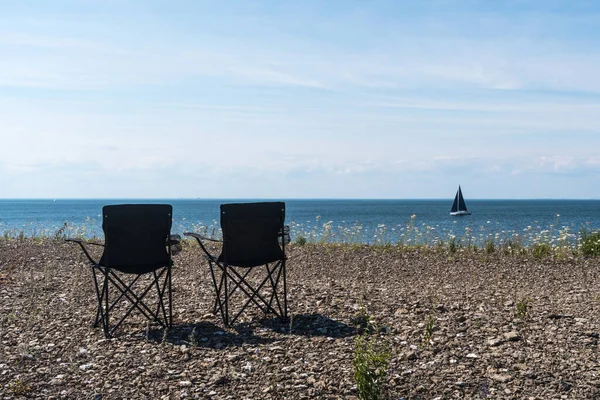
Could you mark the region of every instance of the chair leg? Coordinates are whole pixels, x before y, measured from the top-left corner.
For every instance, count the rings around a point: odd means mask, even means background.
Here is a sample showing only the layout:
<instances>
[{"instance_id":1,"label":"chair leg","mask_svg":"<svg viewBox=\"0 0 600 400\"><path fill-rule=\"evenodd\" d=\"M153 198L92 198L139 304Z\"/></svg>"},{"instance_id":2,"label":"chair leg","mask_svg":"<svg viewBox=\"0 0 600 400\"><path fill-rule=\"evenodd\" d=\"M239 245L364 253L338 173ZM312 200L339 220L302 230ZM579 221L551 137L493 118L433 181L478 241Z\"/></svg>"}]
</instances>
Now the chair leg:
<instances>
[{"instance_id":1,"label":"chair leg","mask_svg":"<svg viewBox=\"0 0 600 400\"><path fill-rule=\"evenodd\" d=\"M219 310L225 326L231 326L244 311L251 302L265 313L273 313L283 322L287 321L287 285L285 273L285 262L283 259L271 268L267 263L266 267L267 276L256 286L251 285L247 279L253 268L245 268L243 275L234 268L225 264L214 263L209 263L213 285L215 289L216 296L213 306L213 314ZM238 288L247 298L239 310L231 317L229 311L229 304ZM260 292L267 283L268 282L271 288L271 293L269 297L265 298ZM218 281L215 272L217 266L221 274ZM282 290L282 295L278 292ZM283 295L283 299L279 298Z\"/></svg>"},{"instance_id":2,"label":"chair leg","mask_svg":"<svg viewBox=\"0 0 600 400\"><path fill-rule=\"evenodd\" d=\"M112 302L110 309L112 309L119 303L122 298L125 298L137 308L147 319L152 320L155 314L142 300L143 298L153 286L154 280L138 297L132 290L133 287L141 276L141 275L136 276L129 284L125 283L116 273L111 271L111 275L109 275L109 280L121 293L117 299ZM162 274L162 271L159 275L159 278Z\"/></svg>"},{"instance_id":3,"label":"chair leg","mask_svg":"<svg viewBox=\"0 0 600 400\"><path fill-rule=\"evenodd\" d=\"M105 269L101 269L96 267L92 267L92 273L96 296L98 303L94 323L94 327L97 327L101 322L103 331L106 337L109 337L108 320L109 311L108 300L108 286L109 284L108 273ZM97 273L101 273L103 277L101 287L100 287Z\"/></svg>"},{"instance_id":4,"label":"chair leg","mask_svg":"<svg viewBox=\"0 0 600 400\"><path fill-rule=\"evenodd\" d=\"M110 326L110 322L109 315L110 311L109 304L109 273L108 269L104 269L105 275L105 280L106 284L104 285L105 289L105 335L109 335L107 333Z\"/></svg>"},{"instance_id":5,"label":"chair leg","mask_svg":"<svg viewBox=\"0 0 600 400\"><path fill-rule=\"evenodd\" d=\"M287 295L287 291L286 270L286 263L285 258L282 262L283 280L283 291L284 311L284 317L282 322L287 322L288 320L288 312Z\"/></svg>"},{"instance_id":6,"label":"chair leg","mask_svg":"<svg viewBox=\"0 0 600 400\"><path fill-rule=\"evenodd\" d=\"M162 297L162 293L158 284L158 281L166 271L165 267L157 276L154 271L154 279L139 296L134 293L131 288L139 276L134 279L130 285L126 285L114 272L113 276L115 279L114 284L122 293L125 298L132 304L117 324L110 328L111 335L123 322L130 313L135 309L136 309L148 319L158 323L164 327L167 328L166 314ZM155 284L158 288L159 303L157 312L155 314L143 301L144 298ZM159 318L159 315L161 304L163 308L164 321ZM166 288L167 282L165 281L164 287ZM114 306L117 303L113 303ZM119 284L116 283L118 280Z\"/></svg>"},{"instance_id":7,"label":"chair leg","mask_svg":"<svg viewBox=\"0 0 600 400\"><path fill-rule=\"evenodd\" d=\"M224 314L225 314L224 322L226 326L230 326L229 315L229 302L228 283L227 285L228 277L227 266L225 263L223 272L224 276L224 286L223 288L225 296L225 300L224 304L225 310Z\"/></svg>"},{"instance_id":8,"label":"chair leg","mask_svg":"<svg viewBox=\"0 0 600 400\"><path fill-rule=\"evenodd\" d=\"M275 313L279 317L282 322L285 322L287 315L286 293L285 282L285 267L283 262L281 262L271 270L266 266L267 271L271 286L272 293L268 303L267 307ZM283 274L283 287L284 307L282 308L281 302L279 298L279 292L278 294L279 284ZM279 312L275 312L272 305L274 299L275 301ZM277 273L275 280L273 280L273 275L276 271Z\"/></svg>"},{"instance_id":9,"label":"chair leg","mask_svg":"<svg viewBox=\"0 0 600 400\"><path fill-rule=\"evenodd\" d=\"M232 274L227 274L227 278L233 283L233 288L229 292L229 297L231 297L238 288L245 294L248 299L229 322L229 324L233 324L246 308L252 302L264 312L268 312L254 297L258 297L262 302L266 304L266 300L258 293L264 285L268 278L266 278L260 283L256 289L251 286L245 279L250 272L251 268L247 270L243 277L234 268L230 268ZM249 291L242 285L243 283L249 290Z\"/></svg>"},{"instance_id":10,"label":"chair leg","mask_svg":"<svg viewBox=\"0 0 600 400\"><path fill-rule=\"evenodd\" d=\"M133 292L133 287L139 279L141 275L137 276L127 284L112 270L108 268L96 267L93 268L93 277L98 305L94 325L96 328L101 321L104 333L107 338L110 338L114 332L123 322L132 311L136 309L148 319L157 322L167 329L172 326L172 291L171 270L170 265L161 270L158 274L153 270L153 279L147 287L138 295ZM127 300L131 305L117 323L111 327L109 316L112 309L116 307L122 299ZM144 301L145 297L153 287L157 290L158 302L156 312L150 309ZM109 299L109 285L112 285L121 292L117 298L111 302ZM103 277L102 285L100 285L97 273L101 273ZM164 275L164 282L160 282ZM164 304L168 301L168 305ZM167 306L169 309L167 313Z\"/></svg>"},{"instance_id":11,"label":"chair leg","mask_svg":"<svg viewBox=\"0 0 600 400\"><path fill-rule=\"evenodd\" d=\"M156 272L157 271L153 271L154 281L158 297L157 311L153 314L154 322L160 322L158 317L161 311L166 325L167 322L167 316L165 307L163 299L164 290L161 292L160 286ZM167 280L165 280L164 288L166 288ZM168 271L167 276L165 279L168 279Z\"/></svg>"},{"instance_id":12,"label":"chair leg","mask_svg":"<svg viewBox=\"0 0 600 400\"><path fill-rule=\"evenodd\" d=\"M169 320L168 324L170 329L172 326L172 321L173 317L172 312L173 307L172 304L172 267L173 266L169 265L167 273L168 273L168 286L169 306Z\"/></svg>"},{"instance_id":13,"label":"chair leg","mask_svg":"<svg viewBox=\"0 0 600 400\"><path fill-rule=\"evenodd\" d=\"M285 258L271 270L267 269L270 280L272 290L272 294L268 306L280 319L283 323L287 321L287 292L286 271ZM272 305L273 299L276 302L279 312L274 312ZM280 288L279 282L282 282L281 294L283 297L283 307L280 298L279 288ZM275 272L278 272L274 281L273 281L272 277Z\"/></svg>"},{"instance_id":14,"label":"chair leg","mask_svg":"<svg viewBox=\"0 0 600 400\"><path fill-rule=\"evenodd\" d=\"M172 325L172 305L171 268L169 265L166 269L166 274L164 282L162 286L162 290L160 289L159 280L160 276L157 276L155 271L154 273L159 303L156 315L157 317L159 315L159 311L162 309L164 324L166 328L170 328ZM167 314L165 303L165 291L167 292L168 300L167 305L169 309ZM160 323L160 320L157 321Z\"/></svg>"},{"instance_id":15,"label":"chair leg","mask_svg":"<svg viewBox=\"0 0 600 400\"><path fill-rule=\"evenodd\" d=\"M225 307L223 303L222 296L222 291L225 284L225 274L220 265L217 265L221 271L219 282L217 284L217 279L215 275L214 267L213 263L209 261L209 265L213 284L215 291L215 301L213 305L213 314L216 314L218 309L220 313L223 321L227 321L225 311Z\"/></svg>"},{"instance_id":16,"label":"chair leg","mask_svg":"<svg viewBox=\"0 0 600 400\"><path fill-rule=\"evenodd\" d=\"M96 328L101 321L103 321L102 301L103 301L104 288L100 289L98 285L98 281L96 273L96 269L92 268L92 274L97 302L98 302L93 326Z\"/></svg>"},{"instance_id":17,"label":"chair leg","mask_svg":"<svg viewBox=\"0 0 600 400\"><path fill-rule=\"evenodd\" d=\"M267 275L258 285L254 287L246 280L249 270L242 276L234 268L230 268L232 273L227 276L235 285L230 291L230 296L238 287L248 298L241 308L231 320L230 323L233 324L250 303L254 304L266 314L270 312L274 314L284 321L286 312L282 310L277 291L281 273L281 263L278 263L271 269L266 265ZM269 302L259 293L268 281L271 285L271 296ZM278 303L279 313L272 304L274 297ZM277 277L273 280L273 274L277 271Z\"/></svg>"}]
</instances>

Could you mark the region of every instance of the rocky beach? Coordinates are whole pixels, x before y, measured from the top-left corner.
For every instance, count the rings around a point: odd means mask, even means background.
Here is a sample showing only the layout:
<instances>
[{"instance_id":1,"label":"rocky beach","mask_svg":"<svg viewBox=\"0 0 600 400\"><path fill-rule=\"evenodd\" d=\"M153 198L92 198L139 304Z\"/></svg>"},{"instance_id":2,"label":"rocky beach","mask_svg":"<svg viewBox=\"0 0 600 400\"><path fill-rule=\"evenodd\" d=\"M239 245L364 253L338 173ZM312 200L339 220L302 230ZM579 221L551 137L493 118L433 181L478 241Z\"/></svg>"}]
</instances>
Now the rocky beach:
<instances>
[{"instance_id":1,"label":"rocky beach","mask_svg":"<svg viewBox=\"0 0 600 400\"><path fill-rule=\"evenodd\" d=\"M97 305L88 264L78 246L51 239L0 239L0 398L11 399L358 399L353 363L357 336L369 335L373 341L389 346L390 356L382 398L399 399L592 399L600 397L598 346L600 327L599 259L563 254L535 255L529 250L510 251L502 249L403 248L394 246L311 244L289 246L287 273L290 323L283 323L250 307L233 327L225 328L221 320L211 312L214 296L209 270L198 246L189 241L174 259L173 280L173 328L168 331L152 326L141 316L133 313L108 341L100 328L92 327Z\"/></svg>"}]
</instances>

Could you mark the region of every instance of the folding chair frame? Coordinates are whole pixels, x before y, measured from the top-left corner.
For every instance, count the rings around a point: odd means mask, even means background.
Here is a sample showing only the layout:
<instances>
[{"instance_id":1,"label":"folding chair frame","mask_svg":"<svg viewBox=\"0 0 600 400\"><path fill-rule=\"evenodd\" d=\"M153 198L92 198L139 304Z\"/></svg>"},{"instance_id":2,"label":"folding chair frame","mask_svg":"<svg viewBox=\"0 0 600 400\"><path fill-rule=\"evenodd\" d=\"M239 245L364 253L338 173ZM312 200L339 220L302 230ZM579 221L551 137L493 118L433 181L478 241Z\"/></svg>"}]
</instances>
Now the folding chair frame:
<instances>
[{"instance_id":1,"label":"folding chair frame","mask_svg":"<svg viewBox=\"0 0 600 400\"><path fill-rule=\"evenodd\" d=\"M216 296L212 312L216 315L218 310L226 327L231 326L251 302L255 305L265 314L272 313L283 322L288 320L287 286L286 275L286 263L287 257L284 250L282 259L272 263L268 263L251 267L239 267L230 265L225 262L219 262L217 258L209 252L203 242L208 241L222 243L222 241L205 237L195 233L185 232L184 235L195 238L203 251L209 264L213 286L215 290ZM229 304L232 296L238 288L248 297L239 310L231 317ZM266 275L256 287L251 286L246 279L251 272L261 268L265 267ZM285 226L283 232L280 232L281 246L285 251L285 245L289 238L289 227ZM268 301L260 292L267 284L271 291ZM282 294L278 291L280 281Z\"/></svg>"},{"instance_id":2,"label":"folding chair frame","mask_svg":"<svg viewBox=\"0 0 600 400\"><path fill-rule=\"evenodd\" d=\"M98 305L94 322L94 328L101 324L106 338L111 338L116 330L133 310L137 310L148 319L159 324L166 329L172 328L172 281L171 277L172 261L163 267L152 271L153 279L138 296L132 289L141 276L146 274L132 274L136 276L127 284L114 269L100 265L98 261L93 260L85 245L92 245L104 247L104 245L85 241L81 239L69 239L65 241L77 243L82 249L92 268L92 274ZM115 325L110 326L110 315L112 310L124 297L131 305ZM158 304L155 312L143 300L154 286L158 297ZM110 284L119 292L117 297L114 301L109 300L109 288ZM171 247L173 240L167 242L169 258L171 261ZM168 304L165 304L165 293L168 298Z\"/></svg>"}]
</instances>

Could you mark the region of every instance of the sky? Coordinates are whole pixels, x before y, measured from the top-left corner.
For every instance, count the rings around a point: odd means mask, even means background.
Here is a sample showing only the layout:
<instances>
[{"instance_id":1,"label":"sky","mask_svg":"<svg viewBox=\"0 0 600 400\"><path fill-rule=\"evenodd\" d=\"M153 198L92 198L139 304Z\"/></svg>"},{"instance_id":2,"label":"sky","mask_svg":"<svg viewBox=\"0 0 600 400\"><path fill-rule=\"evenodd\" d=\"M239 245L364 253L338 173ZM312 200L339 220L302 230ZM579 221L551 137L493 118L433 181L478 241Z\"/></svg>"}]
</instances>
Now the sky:
<instances>
[{"instance_id":1,"label":"sky","mask_svg":"<svg viewBox=\"0 0 600 400\"><path fill-rule=\"evenodd\" d=\"M459 183L467 199L600 198L600 1L506 1L436 0L420 1L372 0L282 1L33 0L0 2L0 198L453 198Z\"/></svg>"}]
</instances>

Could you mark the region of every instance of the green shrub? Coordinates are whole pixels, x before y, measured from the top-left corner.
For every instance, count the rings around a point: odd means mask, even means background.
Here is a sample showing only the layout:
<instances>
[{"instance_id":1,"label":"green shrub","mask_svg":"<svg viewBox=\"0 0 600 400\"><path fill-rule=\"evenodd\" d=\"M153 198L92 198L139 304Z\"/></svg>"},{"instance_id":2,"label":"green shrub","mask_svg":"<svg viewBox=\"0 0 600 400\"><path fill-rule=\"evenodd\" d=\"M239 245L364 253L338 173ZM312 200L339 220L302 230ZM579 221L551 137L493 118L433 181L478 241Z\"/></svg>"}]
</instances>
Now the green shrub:
<instances>
[{"instance_id":1,"label":"green shrub","mask_svg":"<svg viewBox=\"0 0 600 400\"><path fill-rule=\"evenodd\" d=\"M540 259L549 256L550 252L551 249L549 244L545 243L537 243L532 246L533 255L534 257Z\"/></svg>"},{"instance_id":2,"label":"green shrub","mask_svg":"<svg viewBox=\"0 0 600 400\"><path fill-rule=\"evenodd\" d=\"M487 240L485 244L485 250L487 254L491 254L495 252L495 250L496 250L494 241L490 240Z\"/></svg>"},{"instance_id":3,"label":"green shrub","mask_svg":"<svg viewBox=\"0 0 600 400\"><path fill-rule=\"evenodd\" d=\"M596 257L600 255L600 230L595 231L581 230L581 251L584 256L589 256Z\"/></svg>"},{"instance_id":4,"label":"green shrub","mask_svg":"<svg viewBox=\"0 0 600 400\"><path fill-rule=\"evenodd\" d=\"M307 243L307 239L306 238L302 236L298 236L295 240L294 243L297 245L302 246L306 244Z\"/></svg>"},{"instance_id":5,"label":"green shrub","mask_svg":"<svg viewBox=\"0 0 600 400\"><path fill-rule=\"evenodd\" d=\"M510 238L505 241L502 246L503 249L505 254L517 254L523 251L524 248L521 240L517 237L513 238Z\"/></svg>"},{"instance_id":6,"label":"green shrub","mask_svg":"<svg viewBox=\"0 0 600 400\"><path fill-rule=\"evenodd\" d=\"M454 236L452 236L448 242L448 246L451 253L456 253L457 250L460 245L460 239L458 239Z\"/></svg>"},{"instance_id":7,"label":"green shrub","mask_svg":"<svg viewBox=\"0 0 600 400\"><path fill-rule=\"evenodd\" d=\"M377 336L366 333L356 337L353 363L354 369L354 378L357 385L359 399L364 400L377 400L382 398L382 388L386 379L390 356L390 348L388 344L382 344L377 342Z\"/></svg>"}]
</instances>

